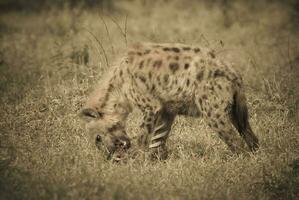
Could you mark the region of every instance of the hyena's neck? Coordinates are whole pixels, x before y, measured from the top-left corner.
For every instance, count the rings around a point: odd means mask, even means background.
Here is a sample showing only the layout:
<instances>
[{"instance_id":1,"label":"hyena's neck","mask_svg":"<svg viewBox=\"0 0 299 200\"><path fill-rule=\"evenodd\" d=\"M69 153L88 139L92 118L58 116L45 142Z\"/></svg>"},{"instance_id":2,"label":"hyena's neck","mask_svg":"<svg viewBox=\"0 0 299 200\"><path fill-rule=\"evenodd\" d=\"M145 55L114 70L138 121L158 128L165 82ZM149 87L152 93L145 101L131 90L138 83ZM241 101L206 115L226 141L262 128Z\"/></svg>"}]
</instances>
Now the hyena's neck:
<instances>
[{"instance_id":1,"label":"hyena's neck","mask_svg":"<svg viewBox=\"0 0 299 200\"><path fill-rule=\"evenodd\" d=\"M113 72L112 76L111 76L106 80L109 80L105 83L106 85L106 93L101 104L101 108L99 109L103 109L103 112L107 114L111 120L111 122L116 123L122 124L126 119L128 115L132 110L131 106L128 100L123 93L123 87L124 83L122 79L120 79L119 75L118 77L119 71L117 67Z\"/></svg>"}]
</instances>

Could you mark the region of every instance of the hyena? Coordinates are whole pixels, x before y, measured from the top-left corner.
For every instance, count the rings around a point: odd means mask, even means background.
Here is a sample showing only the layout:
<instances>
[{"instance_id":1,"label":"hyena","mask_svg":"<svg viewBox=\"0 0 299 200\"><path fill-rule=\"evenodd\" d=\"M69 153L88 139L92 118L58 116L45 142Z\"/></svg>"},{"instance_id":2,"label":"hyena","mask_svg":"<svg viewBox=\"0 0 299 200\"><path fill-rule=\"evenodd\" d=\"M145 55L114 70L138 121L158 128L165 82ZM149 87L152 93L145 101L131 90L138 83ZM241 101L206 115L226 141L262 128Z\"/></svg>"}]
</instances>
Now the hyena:
<instances>
[{"instance_id":1,"label":"hyena","mask_svg":"<svg viewBox=\"0 0 299 200\"><path fill-rule=\"evenodd\" d=\"M180 44L136 44L129 48L125 55L104 75L99 85L91 95L82 111L82 116L92 119L88 126L96 130L97 138L97 143L102 143L105 147L110 158L118 148L125 149L130 148L130 140L125 131L125 123L129 113L136 107L143 112L143 121L141 125L141 135L138 141L141 146L150 150L153 157L165 159L167 155L166 142L176 115L182 115L198 117L202 117L209 127L214 130L227 145L230 150L237 153L245 151L247 147L251 151L257 151L259 144L258 140L253 132L248 121L248 113L242 80L241 76L230 65L217 58L212 50Z\"/></svg>"}]
</instances>

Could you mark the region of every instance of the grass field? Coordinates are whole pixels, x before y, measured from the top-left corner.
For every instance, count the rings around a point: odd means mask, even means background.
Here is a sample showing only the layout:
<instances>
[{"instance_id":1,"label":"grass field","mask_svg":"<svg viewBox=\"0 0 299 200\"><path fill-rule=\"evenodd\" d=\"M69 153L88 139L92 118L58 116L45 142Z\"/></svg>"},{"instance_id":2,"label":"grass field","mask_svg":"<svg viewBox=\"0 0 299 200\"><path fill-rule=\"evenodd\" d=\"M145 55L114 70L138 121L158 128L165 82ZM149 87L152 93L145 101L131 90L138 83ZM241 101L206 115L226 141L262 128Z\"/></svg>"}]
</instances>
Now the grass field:
<instances>
[{"instance_id":1,"label":"grass field","mask_svg":"<svg viewBox=\"0 0 299 200\"><path fill-rule=\"evenodd\" d=\"M120 0L113 3L113 9L67 7L30 12L26 11L17 11L1 12L0 19L0 199L230 199L299 199L299 38L291 8L288 4L262 1L233 1L228 5L210 1L155 1L130 1ZM86 132L78 114L88 95L109 66L125 49L128 44L139 42L178 42L214 48L218 57L231 61L242 74L245 83L251 124L261 143L260 151L253 155L233 155L213 132L200 119L181 117L176 119L168 144L170 152L169 158L164 162L152 162L141 158L131 159L125 164L114 164L104 159L102 154L87 139ZM128 133L133 136L139 133L140 113L135 110L128 122Z\"/></svg>"}]
</instances>

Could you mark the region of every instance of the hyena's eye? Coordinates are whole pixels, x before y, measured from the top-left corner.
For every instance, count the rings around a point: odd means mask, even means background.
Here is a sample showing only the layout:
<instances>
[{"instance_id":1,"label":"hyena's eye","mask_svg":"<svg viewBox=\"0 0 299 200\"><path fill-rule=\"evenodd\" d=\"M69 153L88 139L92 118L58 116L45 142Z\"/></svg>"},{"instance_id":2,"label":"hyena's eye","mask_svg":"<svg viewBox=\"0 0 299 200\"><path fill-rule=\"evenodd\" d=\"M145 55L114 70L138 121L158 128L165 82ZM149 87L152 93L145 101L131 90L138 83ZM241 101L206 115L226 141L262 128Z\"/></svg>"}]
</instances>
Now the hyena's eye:
<instances>
[{"instance_id":1,"label":"hyena's eye","mask_svg":"<svg viewBox=\"0 0 299 200\"><path fill-rule=\"evenodd\" d=\"M81 117L86 118L101 118L103 117L103 113L99 112L96 110L92 108L85 108L81 111L80 115Z\"/></svg>"}]
</instances>

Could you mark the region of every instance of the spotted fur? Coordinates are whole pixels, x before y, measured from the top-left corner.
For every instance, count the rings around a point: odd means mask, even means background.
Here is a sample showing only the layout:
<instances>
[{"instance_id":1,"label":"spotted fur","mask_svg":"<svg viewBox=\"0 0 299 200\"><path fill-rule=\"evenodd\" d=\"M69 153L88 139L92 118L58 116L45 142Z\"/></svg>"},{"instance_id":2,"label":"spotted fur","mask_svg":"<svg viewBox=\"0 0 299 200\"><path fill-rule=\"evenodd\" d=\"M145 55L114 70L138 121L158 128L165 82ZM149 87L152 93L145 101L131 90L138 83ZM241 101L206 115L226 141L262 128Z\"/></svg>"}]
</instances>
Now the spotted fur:
<instances>
[{"instance_id":1,"label":"spotted fur","mask_svg":"<svg viewBox=\"0 0 299 200\"><path fill-rule=\"evenodd\" d=\"M149 148L153 151L153 155L161 158L165 158L167 154L165 143L176 115L186 115L198 117L203 117L206 122L219 136L228 146L234 152L241 152L246 148L242 139L243 138L250 150L255 151L258 147L258 140L251 129L248 120L248 114L244 92L244 87L240 75L228 64L217 58L213 50L181 44L137 44L132 46L116 65L106 73L101 81L100 85L90 97L87 102L84 110L92 110L102 116L92 123L105 134L116 136L108 130L116 124L122 124L116 127L124 128L126 119L131 110L136 107L140 109L144 115L144 119L141 127L143 131L138 142L143 146Z\"/></svg>"}]
</instances>

